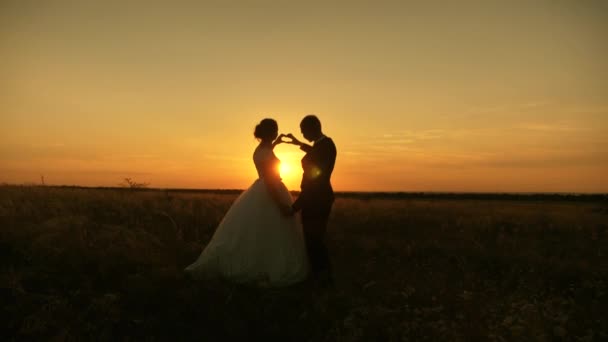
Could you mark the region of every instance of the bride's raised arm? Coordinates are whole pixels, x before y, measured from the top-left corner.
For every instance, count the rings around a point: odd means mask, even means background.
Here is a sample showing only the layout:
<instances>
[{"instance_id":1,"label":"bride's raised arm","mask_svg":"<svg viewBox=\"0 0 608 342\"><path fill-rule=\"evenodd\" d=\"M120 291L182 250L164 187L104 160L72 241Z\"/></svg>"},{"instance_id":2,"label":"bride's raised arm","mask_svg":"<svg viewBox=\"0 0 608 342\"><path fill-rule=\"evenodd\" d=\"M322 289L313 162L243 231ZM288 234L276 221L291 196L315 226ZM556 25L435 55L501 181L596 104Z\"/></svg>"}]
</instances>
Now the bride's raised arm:
<instances>
[{"instance_id":1,"label":"bride's raised arm","mask_svg":"<svg viewBox=\"0 0 608 342\"><path fill-rule=\"evenodd\" d=\"M273 150L275 146L284 142L281 138L286 136L284 134L280 134L274 141L271 146L271 147Z\"/></svg>"}]
</instances>

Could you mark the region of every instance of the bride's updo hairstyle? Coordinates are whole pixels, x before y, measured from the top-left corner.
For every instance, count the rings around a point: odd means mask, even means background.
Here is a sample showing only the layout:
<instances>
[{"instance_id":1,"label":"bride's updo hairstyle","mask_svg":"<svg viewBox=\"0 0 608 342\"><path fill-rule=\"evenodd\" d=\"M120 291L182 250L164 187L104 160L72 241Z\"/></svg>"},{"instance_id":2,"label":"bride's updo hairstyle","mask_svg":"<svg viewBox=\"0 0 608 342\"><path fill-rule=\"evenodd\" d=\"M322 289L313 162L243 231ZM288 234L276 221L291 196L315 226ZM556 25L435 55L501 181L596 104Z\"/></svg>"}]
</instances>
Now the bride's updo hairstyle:
<instances>
[{"instance_id":1,"label":"bride's updo hairstyle","mask_svg":"<svg viewBox=\"0 0 608 342\"><path fill-rule=\"evenodd\" d=\"M273 119L265 118L255 127L254 133L254 137L260 140L271 140L275 139L278 132L278 126L277 122Z\"/></svg>"}]
</instances>

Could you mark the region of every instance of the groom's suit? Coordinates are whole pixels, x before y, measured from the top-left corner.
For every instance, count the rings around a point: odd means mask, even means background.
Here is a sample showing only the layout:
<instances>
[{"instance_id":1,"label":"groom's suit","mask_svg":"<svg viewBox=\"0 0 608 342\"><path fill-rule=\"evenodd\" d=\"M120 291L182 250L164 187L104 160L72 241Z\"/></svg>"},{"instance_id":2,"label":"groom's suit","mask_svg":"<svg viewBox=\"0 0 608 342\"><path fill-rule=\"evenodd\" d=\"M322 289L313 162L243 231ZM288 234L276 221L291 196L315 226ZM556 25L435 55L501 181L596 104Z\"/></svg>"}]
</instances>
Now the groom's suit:
<instances>
[{"instance_id":1,"label":"groom's suit","mask_svg":"<svg viewBox=\"0 0 608 342\"><path fill-rule=\"evenodd\" d=\"M300 194L293 204L294 211L302 210L301 215L305 240L313 274L325 271L331 272L331 266L327 249L324 242L324 237L334 198L333 190L330 181L331 175L334 168L337 151L334 143L331 138L324 136L314 142L313 146L302 144L300 148L307 154L301 159L303 174Z\"/></svg>"}]
</instances>

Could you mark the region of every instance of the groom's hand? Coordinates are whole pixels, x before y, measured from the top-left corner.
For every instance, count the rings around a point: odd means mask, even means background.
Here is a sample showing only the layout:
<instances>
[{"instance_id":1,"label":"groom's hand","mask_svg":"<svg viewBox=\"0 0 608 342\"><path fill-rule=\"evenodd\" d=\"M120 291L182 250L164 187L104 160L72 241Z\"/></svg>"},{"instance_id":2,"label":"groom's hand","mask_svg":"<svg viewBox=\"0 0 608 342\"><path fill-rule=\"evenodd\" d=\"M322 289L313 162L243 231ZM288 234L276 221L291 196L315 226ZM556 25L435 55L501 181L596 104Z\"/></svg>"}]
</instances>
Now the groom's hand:
<instances>
[{"instance_id":1,"label":"groom's hand","mask_svg":"<svg viewBox=\"0 0 608 342\"><path fill-rule=\"evenodd\" d=\"M296 138L295 137L292 133L287 133L289 134L283 135L286 137L292 140L290 141L285 141L285 142L296 145L301 145L301 142Z\"/></svg>"}]
</instances>

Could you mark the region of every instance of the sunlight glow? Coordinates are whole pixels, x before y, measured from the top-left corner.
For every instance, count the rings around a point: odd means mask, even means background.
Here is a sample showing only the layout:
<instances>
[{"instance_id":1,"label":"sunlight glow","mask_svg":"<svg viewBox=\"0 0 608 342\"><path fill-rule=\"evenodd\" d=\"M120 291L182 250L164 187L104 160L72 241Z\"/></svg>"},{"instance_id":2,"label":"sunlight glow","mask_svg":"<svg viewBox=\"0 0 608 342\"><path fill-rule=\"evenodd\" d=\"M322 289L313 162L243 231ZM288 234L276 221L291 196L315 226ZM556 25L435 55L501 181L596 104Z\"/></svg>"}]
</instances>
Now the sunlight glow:
<instances>
[{"instance_id":1,"label":"sunlight glow","mask_svg":"<svg viewBox=\"0 0 608 342\"><path fill-rule=\"evenodd\" d=\"M293 169L289 163L285 162L281 162L280 167L280 173L281 177L286 178L291 178L292 175L293 177Z\"/></svg>"}]
</instances>

